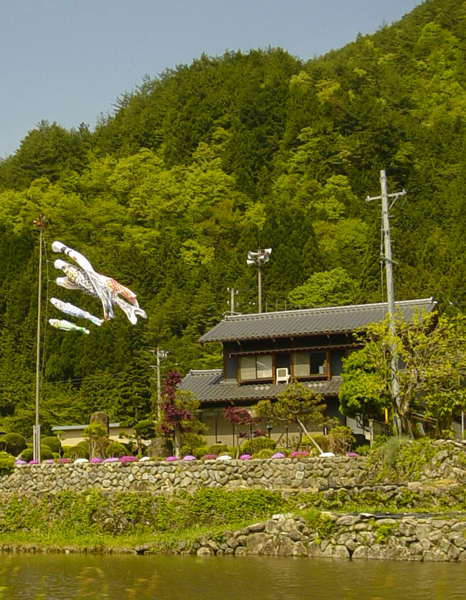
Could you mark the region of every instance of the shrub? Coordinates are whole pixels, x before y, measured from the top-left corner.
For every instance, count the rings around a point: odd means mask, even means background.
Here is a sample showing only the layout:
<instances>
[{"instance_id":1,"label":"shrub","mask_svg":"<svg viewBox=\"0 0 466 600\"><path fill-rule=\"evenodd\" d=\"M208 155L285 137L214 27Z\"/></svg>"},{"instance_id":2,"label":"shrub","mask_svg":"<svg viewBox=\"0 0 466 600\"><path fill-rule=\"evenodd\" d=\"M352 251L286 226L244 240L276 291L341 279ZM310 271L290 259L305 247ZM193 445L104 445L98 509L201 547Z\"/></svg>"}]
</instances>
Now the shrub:
<instances>
[{"instance_id":1,"label":"shrub","mask_svg":"<svg viewBox=\"0 0 466 600\"><path fill-rule=\"evenodd\" d=\"M194 456L198 459L200 459L207 455L208 455L212 454L209 451L209 447L205 446L200 446L193 452Z\"/></svg>"},{"instance_id":2,"label":"shrub","mask_svg":"<svg viewBox=\"0 0 466 600\"><path fill-rule=\"evenodd\" d=\"M52 452L60 454L61 450L61 445L60 441L57 437L53 436L49 436L42 438L41 443L42 444L48 446L51 450Z\"/></svg>"},{"instance_id":3,"label":"shrub","mask_svg":"<svg viewBox=\"0 0 466 600\"><path fill-rule=\"evenodd\" d=\"M22 452L27 447L27 443L25 438L21 435L17 433L6 433L0 440L0 450L4 451L14 456L16 456Z\"/></svg>"},{"instance_id":4,"label":"shrub","mask_svg":"<svg viewBox=\"0 0 466 600\"><path fill-rule=\"evenodd\" d=\"M253 460L254 459L258 458L259 459L266 459L271 458L271 456L275 453L275 449L267 448L265 448L252 455Z\"/></svg>"},{"instance_id":5,"label":"shrub","mask_svg":"<svg viewBox=\"0 0 466 600\"><path fill-rule=\"evenodd\" d=\"M106 453L107 457L115 457L119 458L123 456L127 455L127 448L122 444L118 442L111 442L106 448Z\"/></svg>"},{"instance_id":6,"label":"shrub","mask_svg":"<svg viewBox=\"0 0 466 600\"><path fill-rule=\"evenodd\" d=\"M195 455L198 453L196 451L201 447L206 447L207 443L206 439L202 435L190 432L181 434L181 455L183 456L189 454Z\"/></svg>"},{"instance_id":7,"label":"shrub","mask_svg":"<svg viewBox=\"0 0 466 600\"><path fill-rule=\"evenodd\" d=\"M319 445L323 452L327 452L330 451L330 441L329 437L322 434L312 436L313 440ZM301 439L300 449L305 449L311 452L317 449L308 436L303 436L302 441Z\"/></svg>"},{"instance_id":8,"label":"shrub","mask_svg":"<svg viewBox=\"0 0 466 600\"><path fill-rule=\"evenodd\" d=\"M41 443L41 460L53 459L53 454L49 447ZM28 447L28 448L24 449L21 455L21 459L29 463L33 458L34 453L32 448Z\"/></svg>"},{"instance_id":9,"label":"shrub","mask_svg":"<svg viewBox=\"0 0 466 600\"><path fill-rule=\"evenodd\" d=\"M228 446L225 444L214 444L210 446L209 445L207 454L214 454L218 455L225 452L228 452Z\"/></svg>"},{"instance_id":10,"label":"shrub","mask_svg":"<svg viewBox=\"0 0 466 600\"><path fill-rule=\"evenodd\" d=\"M252 454L261 450L266 449L270 449L274 450L276 446L276 441L270 438L266 437L258 437L246 441L241 447L241 453L245 453Z\"/></svg>"},{"instance_id":11,"label":"shrub","mask_svg":"<svg viewBox=\"0 0 466 600\"><path fill-rule=\"evenodd\" d=\"M0 454L0 475L5 476L3 475L8 475L13 472L15 460L13 456L6 452L2 451Z\"/></svg>"},{"instance_id":12,"label":"shrub","mask_svg":"<svg viewBox=\"0 0 466 600\"><path fill-rule=\"evenodd\" d=\"M328 437L330 445L330 451L336 455L341 454L345 454L349 451L356 440L350 428L346 426L336 426L330 430Z\"/></svg>"},{"instance_id":13,"label":"shrub","mask_svg":"<svg viewBox=\"0 0 466 600\"><path fill-rule=\"evenodd\" d=\"M74 460L78 458L89 458L89 454L86 448L85 448L81 445L77 445L73 447L69 447L63 454L64 459L65 458L69 458Z\"/></svg>"}]
</instances>

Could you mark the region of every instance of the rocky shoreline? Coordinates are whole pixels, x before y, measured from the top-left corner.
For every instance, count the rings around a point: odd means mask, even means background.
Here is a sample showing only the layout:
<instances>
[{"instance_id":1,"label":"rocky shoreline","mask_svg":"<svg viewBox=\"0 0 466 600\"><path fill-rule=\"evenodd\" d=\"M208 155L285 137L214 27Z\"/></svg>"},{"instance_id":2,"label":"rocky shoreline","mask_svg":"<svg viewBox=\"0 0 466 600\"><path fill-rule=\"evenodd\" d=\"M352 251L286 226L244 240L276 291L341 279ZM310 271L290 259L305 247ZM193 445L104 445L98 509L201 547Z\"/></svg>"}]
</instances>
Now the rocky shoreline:
<instances>
[{"instance_id":1,"label":"rocky shoreline","mask_svg":"<svg viewBox=\"0 0 466 600\"><path fill-rule=\"evenodd\" d=\"M238 557L263 556L342 559L347 560L381 560L439 562L466 562L466 521L460 518L424 517L405 515L393 515L389 517L371 514L345 515L325 512L317 513L310 520L300 516L284 515L275 515L272 519L254 524L236 531L226 531L211 537L203 535L193 541L183 540L169 547L159 543L150 543L129 547L88 546L84 547L31 544L0 544L0 552L17 553L35 553L136 554L145 555L158 554L191 555L199 557L228 556Z\"/></svg>"}]
</instances>

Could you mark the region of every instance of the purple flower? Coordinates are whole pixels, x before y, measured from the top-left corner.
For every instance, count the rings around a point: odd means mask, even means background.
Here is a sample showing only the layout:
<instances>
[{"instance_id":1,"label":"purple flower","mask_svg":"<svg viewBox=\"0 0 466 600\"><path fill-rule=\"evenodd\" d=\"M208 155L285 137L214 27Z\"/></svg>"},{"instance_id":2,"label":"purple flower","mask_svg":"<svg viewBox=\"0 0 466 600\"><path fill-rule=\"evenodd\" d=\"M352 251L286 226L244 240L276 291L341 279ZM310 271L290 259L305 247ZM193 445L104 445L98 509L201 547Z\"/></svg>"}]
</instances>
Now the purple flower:
<instances>
[{"instance_id":1,"label":"purple flower","mask_svg":"<svg viewBox=\"0 0 466 600\"><path fill-rule=\"evenodd\" d=\"M14 464L17 465L22 465L27 464L27 462L21 459L17 459L19 460L16 460Z\"/></svg>"},{"instance_id":2,"label":"purple flower","mask_svg":"<svg viewBox=\"0 0 466 600\"><path fill-rule=\"evenodd\" d=\"M174 462L178 460L178 458L174 456L170 456L166 458L166 461L169 462Z\"/></svg>"},{"instance_id":3,"label":"purple flower","mask_svg":"<svg viewBox=\"0 0 466 600\"><path fill-rule=\"evenodd\" d=\"M111 457L104 459L103 463L104 462L107 463L111 463L120 462L119 458L115 457Z\"/></svg>"},{"instance_id":4,"label":"purple flower","mask_svg":"<svg viewBox=\"0 0 466 600\"><path fill-rule=\"evenodd\" d=\"M242 454L240 457L241 460L251 460L252 456L249 454Z\"/></svg>"},{"instance_id":5,"label":"purple flower","mask_svg":"<svg viewBox=\"0 0 466 600\"><path fill-rule=\"evenodd\" d=\"M52 459L46 459L43 461L42 462L49 464L53 464L54 462L54 460Z\"/></svg>"},{"instance_id":6,"label":"purple flower","mask_svg":"<svg viewBox=\"0 0 466 600\"><path fill-rule=\"evenodd\" d=\"M359 455L358 453L354 452L348 452L347 455L347 457L358 457Z\"/></svg>"},{"instance_id":7,"label":"purple flower","mask_svg":"<svg viewBox=\"0 0 466 600\"><path fill-rule=\"evenodd\" d=\"M30 460L28 464L32 465L36 465L39 464L39 461L35 460Z\"/></svg>"},{"instance_id":8,"label":"purple flower","mask_svg":"<svg viewBox=\"0 0 466 600\"><path fill-rule=\"evenodd\" d=\"M102 461L103 460L97 457L90 459L90 463L95 464L101 463Z\"/></svg>"},{"instance_id":9,"label":"purple flower","mask_svg":"<svg viewBox=\"0 0 466 600\"><path fill-rule=\"evenodd\" d=\"M183 461L195 461L196 459L196 457L192 455L185 455L187 456L183 457Z\"/></svg>"},{"instance_id":10,"label":"purple flower","mask_svg":"<svg viewBox=\"0 0 466 600\"><path fill-rule=\"evenodd\" d=\"M285 455L283 453L279 452L278 452L271 456L272 459L278 459L285 458Z\"/></svg>"}]
</instances>

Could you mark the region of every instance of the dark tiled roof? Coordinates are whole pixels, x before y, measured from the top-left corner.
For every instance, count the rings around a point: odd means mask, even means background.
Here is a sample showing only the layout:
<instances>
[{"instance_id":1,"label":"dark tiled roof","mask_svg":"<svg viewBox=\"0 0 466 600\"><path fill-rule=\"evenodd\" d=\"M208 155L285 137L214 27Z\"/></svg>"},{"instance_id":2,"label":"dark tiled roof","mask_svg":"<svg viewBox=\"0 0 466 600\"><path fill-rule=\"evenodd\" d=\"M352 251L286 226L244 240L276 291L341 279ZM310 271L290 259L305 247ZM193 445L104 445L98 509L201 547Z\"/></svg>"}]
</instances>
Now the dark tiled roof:
<instances>
[{"instance_id":1,"label":"dark tiled roof","mask_svg":"<svg viewBox=\"0 0 466 600\"><path fill-rule=\"evenodd\" d=\"M386 317L388 309L387 303L344 306L255 314L228 316L200 338L199 342L225 342L229 341L274 338L293 336L304 336L342 332L350 332L382 320ZM409 321L417 311L431 312L437 305L433 298L396 302L396 308L402 313L404 320Z\"/></svg>"},{"instance_id":2,"label":"dark tiled roof","mask_svg":"<svg viewBox=\"0 0 466 600\"><path fill-rule=\"evenodd\" d=\"M259 384L246 384L240 385L223 381L223 371L218 368L213 370L192 370L182 379L181 389L193 391L200 403L223 403L233 401L257 401L263 399L275 399L280 392L284 391L286 384L282 383L278 384L267 383ZM334 377L329 381L318 381L306 382L303 384L324 396L337 396L341 381L341 377Z\"/></svg>"}]
</instances>

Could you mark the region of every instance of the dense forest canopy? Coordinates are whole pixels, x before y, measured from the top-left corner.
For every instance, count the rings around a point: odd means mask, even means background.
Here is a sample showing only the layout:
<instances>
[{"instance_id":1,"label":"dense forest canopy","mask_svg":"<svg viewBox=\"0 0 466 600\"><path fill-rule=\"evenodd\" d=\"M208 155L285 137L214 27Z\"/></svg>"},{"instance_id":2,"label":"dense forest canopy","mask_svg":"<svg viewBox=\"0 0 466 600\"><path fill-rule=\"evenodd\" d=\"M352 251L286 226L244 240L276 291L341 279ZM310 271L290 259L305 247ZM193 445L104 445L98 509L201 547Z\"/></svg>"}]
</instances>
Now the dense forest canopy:
<instances>
[{"instance_id":1,"label":"dense forest canopy","mask_svg":"<svg viewBox=\"0 0 466 600\"><path fill-rule=\"evenodd\" d=\"M106 410L112 420L142 419L152 411L154 387L151 348L161 347L170 351L163 368L186 369L221 366L220 348L201 347L195 341L228 311L229 288L238 289L237 311L257 312L257 270L246 266L247 251L271 246L273 255L262 271L264 308L268 310L341 303L380 301L383 297L380 264L380 207L363 199L380 193L379 172L387 170L390 192L407 188L407 196L392 208L392 235L397 299L434 296L445 305L466 306L465 230L466 226L466 0L427 0L402 20L323 57L304 62L277 48L227 53L217 58L205 56L153 79L146 78L135 92L121 96L112 115L104 117L93 132L84 125L69 131L55 123L42 122L24 138L16 153L0 163L0 428L30 433L33 420L39 236L32 223L41 211L46 215L43 319L58 316L46 300L55 295L100 315L99 302L56 287L51 244L56 238L87 256L96 268L134 290L149 319L132 327L120 311L112 321L81 336L43 328L42 422L45 429L59 423L87 422L93 410Z\"/></svg>"}]
</instances>

